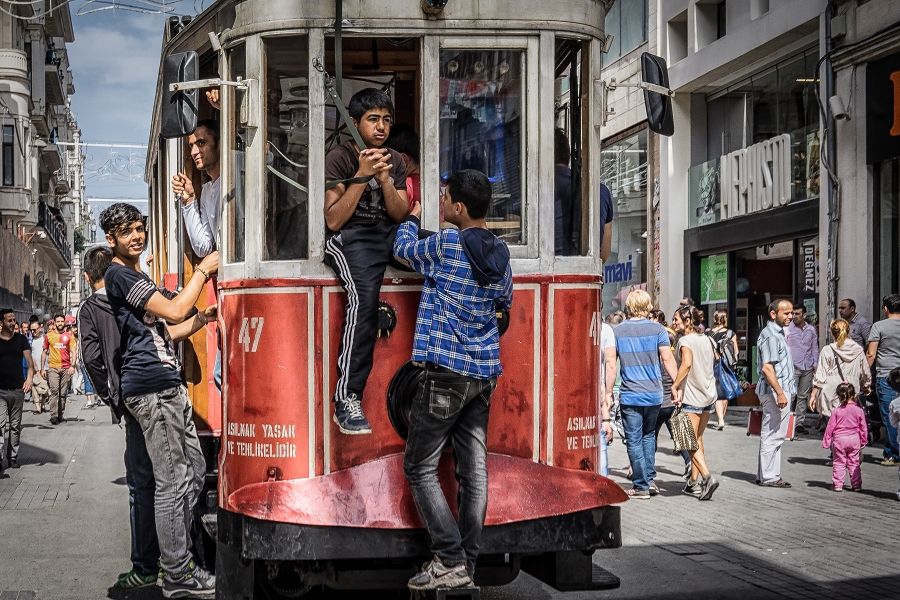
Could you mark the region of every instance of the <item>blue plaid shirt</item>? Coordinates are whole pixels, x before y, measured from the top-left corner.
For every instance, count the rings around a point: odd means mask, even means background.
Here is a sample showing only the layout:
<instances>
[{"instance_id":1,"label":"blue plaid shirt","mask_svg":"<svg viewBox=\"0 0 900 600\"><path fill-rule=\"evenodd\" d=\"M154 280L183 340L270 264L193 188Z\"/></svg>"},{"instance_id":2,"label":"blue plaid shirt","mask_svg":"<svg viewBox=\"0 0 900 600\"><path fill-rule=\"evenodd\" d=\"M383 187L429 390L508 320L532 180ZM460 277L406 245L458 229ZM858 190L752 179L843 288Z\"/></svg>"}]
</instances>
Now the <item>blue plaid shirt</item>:
<instances>
[{"instance_id":1,"label":"blue plaid shirt","mask_svg":"<svg viewBox=\"0 0 900 600\"><path fill-rule=\"evenodd\" d=\"M502 281L485 287L478 284L474 278L469 260L460 241L460 233L457 229L449 228L422 240L418 240L418 219L411 218L400 226L394 244L394 255L408 263L410 267L426 276L418 310L412 356L412 360L430 362L475 379L487 380L501 375L499 340L496 318L497 307L509 309L512 302L512 273L508 264Z\"/></svg>"}]
</instances>

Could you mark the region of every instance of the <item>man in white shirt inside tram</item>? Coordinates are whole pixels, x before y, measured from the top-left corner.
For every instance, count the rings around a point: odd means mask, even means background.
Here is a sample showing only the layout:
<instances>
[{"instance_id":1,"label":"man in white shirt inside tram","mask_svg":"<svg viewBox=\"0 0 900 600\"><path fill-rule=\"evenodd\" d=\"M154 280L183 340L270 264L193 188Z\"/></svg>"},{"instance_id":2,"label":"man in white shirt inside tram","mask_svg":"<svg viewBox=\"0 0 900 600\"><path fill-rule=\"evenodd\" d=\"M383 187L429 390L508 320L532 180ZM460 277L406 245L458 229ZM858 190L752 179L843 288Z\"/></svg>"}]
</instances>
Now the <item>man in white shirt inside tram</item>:
<instances>
[{"instance_id":1,"label":"man in white shirt inside tram","mask_svg":"<svg viewBox=\"0 0 900 600\"><path fill-rule=\"evenodd\" d=\"M183 173L176 174L171 181L174 194L182 194L182 209L186 231L194 254L201 259L217 249L216 237L218 230L220 199L220 167L219 132L218 123L213 120L201 120L189 138L190 155L197 169L205 173L209 179L203 186L198 201L192 181Z\"/></svg>"}]
</instances>

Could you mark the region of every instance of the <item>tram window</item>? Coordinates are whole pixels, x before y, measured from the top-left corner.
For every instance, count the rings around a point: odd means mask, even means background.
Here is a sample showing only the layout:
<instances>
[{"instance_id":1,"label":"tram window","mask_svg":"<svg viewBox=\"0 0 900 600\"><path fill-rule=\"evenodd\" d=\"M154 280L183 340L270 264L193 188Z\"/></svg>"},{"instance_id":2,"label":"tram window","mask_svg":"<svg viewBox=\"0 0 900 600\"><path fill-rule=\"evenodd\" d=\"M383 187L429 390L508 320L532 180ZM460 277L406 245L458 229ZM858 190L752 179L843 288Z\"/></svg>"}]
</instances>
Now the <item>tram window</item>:
<instances>
[{"instance_id":1,"label":"tram window","mask_svg":"<svg viewBox=\"0 0 900 600\"><path fill-rule=\"evenodd\" d=\"M583 92L582 87L583 41L558 39L556 43L555 62L555 72L554 175L554 229L555 255L560 256L585 255L588 249L588 220L582 217L589 214L583 190L583 154L582 150L584 114L582 103Z\"/></svg>"},{"instance_id":2,"label":"tram window","mask_svg":"<svg viewBox=\"0 0 900 600\"><path fill-rule=\"evenodd\" d=\"M493 184L493 196L487 219L488 228L509 244L525 244L525 213L524 146L525 138L523 90L525 71L525 52L520 50L442 50L440 54L440 171L442 182L459 169L476 169L485 173Z\"/></svg>"},{"instance_id":3,"label":"tram window","mask_svg":"<svg viewBox=\"0 0 900 600\"><path fill-rule=\"evenodd\" d=\"M229 170L230 174L226 189L234 190L228 199L227 207L229 228L228 245L228 262L233 263L245 261L245 162L246 130L242 124L241 109L245 92L229 87L225 90L233 99L228 117L230 121L228 147L231 153L233 168ZM237 77L246 77L246 63L245 46L242 44L228 51L229 80L235 81Z\"/></svg>"},{"instance_id":4,"label":"tram window","mask_svg":"<svg viewBox=\"0 0 900 600\"><path fill-rule=\"evenodd\" d=\"M306 38L294 37L282 37L265 40L266 71L266 194L265 255L267 260L292 260L308 258L308 160L309 116L308 55Z\"/></svg>"}]
</instances>

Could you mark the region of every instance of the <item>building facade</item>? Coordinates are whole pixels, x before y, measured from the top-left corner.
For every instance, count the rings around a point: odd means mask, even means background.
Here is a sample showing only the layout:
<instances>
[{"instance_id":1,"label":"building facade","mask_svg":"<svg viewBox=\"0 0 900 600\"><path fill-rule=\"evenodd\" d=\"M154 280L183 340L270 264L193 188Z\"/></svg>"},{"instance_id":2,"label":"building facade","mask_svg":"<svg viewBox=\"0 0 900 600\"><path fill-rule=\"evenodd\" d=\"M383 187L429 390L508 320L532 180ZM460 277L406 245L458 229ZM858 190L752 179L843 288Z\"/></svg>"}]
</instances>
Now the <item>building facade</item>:
<instances>
[{"instance_id":1,"label":"building facade","mask_svg":"<svg viewBox=\"0 0 900 600\"><path fill-rule=\"evenodd\" d=\"M603 298L605 312L621 309L629 292L634 289L646 289L656 296L659 291L659 271L658 254L653 251L659 240L659 220L658 135L648 130L642 91L636 88L619 86L609 91L607 101L609 112L606 125L602 130L602 180L611 190L613 211L611 255L604 265L604 281ZM635 84L641 80L640 56L645 52L658 55L657 0L617 0L606 15L605 34L612 37L608 52L604 55L602 77L608 84L614 79L617 84Z\"/></svg>"},{"instance_id":2,"label":"building facade","mask_svg":"<svg viewBox=\"0 0 900 600\"><path fill-rule=\"evenodd\" d=\"M650 247L657 270L646 277L662 309L672 310L685 295L694 298L709 317L716 309L725 309L738 338L741 362L749 379L754 379L755 340L767 321L767 304L782 297L804 305L824 340L840 299L854 298L859 312L873 321L881 318L881 297L900 288L900 58L900 3L883 0L784 0L776 3L765 0L673 0L659 3L655 25L657 50L668 62L676 131L672 137L649 136L649 173L658 168L658 196L649 190L647 229L652 240L658 222L659 243ZM658 162L654 165L653 143L658 143ZM657 222L652 209L658 205Z\"/></svg>"},{"instance_id":3,"label":"building facade","mask_svg":"<svg viewBox=\"0 0 900 600\"><path fill-rule=\"evenodd\" d=\"M0 182L0 305L12 307L20 319L32 314L43 316L65 311L78 300L69 293L81 294L80 284L71 284L77 274L77 255L82 238L79 228L86 213L82 191L83 182L76 175L82 167L80 147L75 144L78 128L67 99L75 91L65 45L75 40L69 4L54 7L50 13L35 13L32 4L18 3L0 14Z\"/></svg>"}]
</instances>

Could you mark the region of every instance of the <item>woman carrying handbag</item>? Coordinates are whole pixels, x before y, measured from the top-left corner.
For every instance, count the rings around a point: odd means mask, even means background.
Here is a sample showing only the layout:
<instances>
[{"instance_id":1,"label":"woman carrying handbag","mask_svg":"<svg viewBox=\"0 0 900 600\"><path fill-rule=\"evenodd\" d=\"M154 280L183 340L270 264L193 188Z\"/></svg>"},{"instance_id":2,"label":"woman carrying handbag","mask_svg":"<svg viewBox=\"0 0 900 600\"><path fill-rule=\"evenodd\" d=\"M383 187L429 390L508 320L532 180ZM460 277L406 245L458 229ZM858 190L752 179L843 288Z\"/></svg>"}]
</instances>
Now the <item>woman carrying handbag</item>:
<instances>
[{"instance_id":1,"label":"woman carrying handbag","mask_svg":"<svg viewBox=\"0 0 900 600\"><path fill-rule=\"evenodd\" d=\"M692 466L691 476L683 490L687 494L697 495L700 500L709 500L719 485L718 481L710 472L706 464L703 440L703 434L714 411L717 398L714 364L718 358L714 342L708 337L699 332L701 317L700 313L695 307L685 306L676 310L672 323L676 333L681 335L677 342L675 352L678 369L673 388L681 391L680 398L674 402L691 421L697 441L697 449L690 451Z\"/></svg>"},{"instance_id":2,"label":"woman carrying handbag","mask_svg":"<svg viewBox=\"0 0 900 600\"><path fill-rule=\"evenodd\" d=\"M850 330L848 321L841 319L835 319L830 324L831 336L835 341L823 347L820 352L818 366L814 376L813 387L809 402L810 409L819 412L825 419L830 418L832 412L840 403L836 393L837 386L844 381L851 383L864 394L871 382L871 373L866 361L864 349L849 337Z\"/></svg>"}]
</instances>

